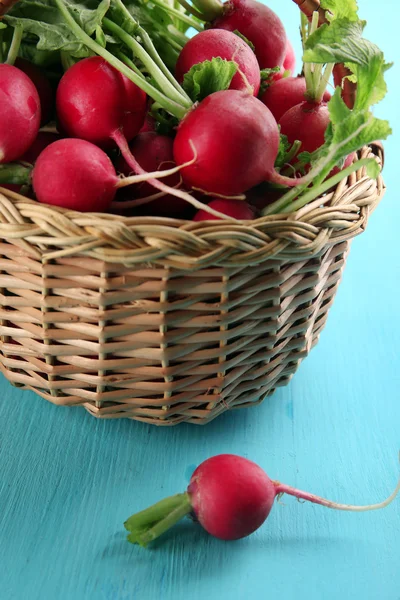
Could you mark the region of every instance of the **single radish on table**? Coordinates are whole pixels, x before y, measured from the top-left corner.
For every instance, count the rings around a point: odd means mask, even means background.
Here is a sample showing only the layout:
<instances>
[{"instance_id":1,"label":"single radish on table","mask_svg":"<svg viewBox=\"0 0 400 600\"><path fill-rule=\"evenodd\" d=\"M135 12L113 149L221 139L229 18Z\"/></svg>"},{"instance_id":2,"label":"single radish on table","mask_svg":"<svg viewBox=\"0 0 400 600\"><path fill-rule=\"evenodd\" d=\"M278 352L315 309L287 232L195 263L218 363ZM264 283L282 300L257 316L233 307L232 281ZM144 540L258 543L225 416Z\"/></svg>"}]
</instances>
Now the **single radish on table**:
<instances>
[{"instance_id":1,"label":"single radish on table","mask_svg":"<svg viewBox=\"0 0 400 600\"><path fill-rule=\"evenodd\" d=\"M29 77L18 68L7 64L0 64L0 164L15 161L23 155L33 143L39 130L41 116L41 112L39 96L35 86Z\"/></svg>"},{"instance_id":2,"label":"single radish on table","mask_svg":"<svg viewBox=\"0 0 400 600\"><path fill-rule=\"evenodd\" d=\"M400 481L392 494L383 502L366 506L358 506L339 504L270 479L266 473L255 463L243 457L227 454L222 454L207 459L194 471L186 492L167 498L148 508L130 517L124 524L129 533L128 538L130 542L145 546L163 534L186 515L192 515L209 534L223 540L236 540L250 535L260 527L269 515L275 499L287 494L333 509L358 512L374 510L386 507L393 501L400 489Z\"/></svg>"},{"instance_id":3,"label":"single radish on table","mask_svg":"<svg viewBox=\"0 0 400 600\"><path fill-rule=\"evenodd\" d=\"M247 43L234 33L220 29L211 29L200 32L187 42L180 53L176 65L176 76L178 81L182 82L186 73L195 65L219 57L226 60L235 62L238 66L238 70L232 79L229 89L249 91L249 87L252 88L253 95L257 96L260 86L260 69L255 55Z\"/></svg>"},{"instance_id":4,"label":"single radish on table","mask_svg":"<svg viewBox=\"0 0 400 600\"><path fill-rule=\"evenodd\" d=\"M247 202L238 200L219 199L215 199L208 203L208 206L237 220L251 220L255 218L255 210ZM202 208L193 218L193 221L198 222L212 220L219 220L219 217L210 214Z\"/></svg>"},{"instance_id":5,"label":"single radish on table","mask_svg":"<svg viewBox=\"0 0 400 600\"><path fill-rule=\"evenodd\" d=\"M250 41L254 46L254 51L261 69L272 68L282 65L286 54L286 44L287 40L284 27L278 16L267 6L255 0L230 0L222 5L221 10L222 14L211 23L211 27L218 29L224 29L233 32L238 31Z\"/></svg>"}]
</instances>

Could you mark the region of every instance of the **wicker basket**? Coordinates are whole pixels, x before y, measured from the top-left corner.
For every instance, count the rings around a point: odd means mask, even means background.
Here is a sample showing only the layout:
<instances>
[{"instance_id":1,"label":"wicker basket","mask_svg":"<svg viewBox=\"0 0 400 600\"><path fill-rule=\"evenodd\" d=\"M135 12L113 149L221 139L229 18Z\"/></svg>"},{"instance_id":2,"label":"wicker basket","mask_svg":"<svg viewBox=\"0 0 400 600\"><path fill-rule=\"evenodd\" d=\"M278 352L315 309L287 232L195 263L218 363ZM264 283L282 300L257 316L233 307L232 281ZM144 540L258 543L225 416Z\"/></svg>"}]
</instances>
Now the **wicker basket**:
<instances>
[{"instance_id":1,"label":"wicker basket","mask_svg":"<svg viewBox=\"0 0 400 600\"><path fill-rule=\"evenodd\" d=\"M156 218L128 218L103 214L85 214L50 208L0 188L0 361L3 374L14 384L34 391L57 405L83 406L94 416L106 418L128 417L164 426L181 422L206 423L227 409L255 404L288 382L319 337L339 283L351 239L364 230L369 215L385 193L382 178L370 180L362 169L325 196L294 214L271 216L248 222L193 222ZM361 155L369 156L374 149L365 147ZM377 160L382 164L382 153L377 145Z\"/></svg>"},{"instance_id":2,"label":"wicker basket","mask_svg":"<svg viewBox=\"0 0 400 600\"><path fill-rule=\"evenodd\" d=\"M293 214L270 216L253 221L196 222L159 218L132 218L103 214L86 214L46 207L0 187L0 368L7 379L15 385L29 389L57 405L85 407L93 416L104 418L131 418L159 425L171 425L183 422L204 424L228 409L255 405L274 392L275 387L286 385L318 339L339 284L351 240L365 229L369 215L381 200L385 188L381 176L372 181L363 168L339 184L337 188ZM377 144L362 150L361 157L374 155L382 167L383 149ZM294 0L305 12L319 4L318 0Z\"/></svg>"}]
</instances>

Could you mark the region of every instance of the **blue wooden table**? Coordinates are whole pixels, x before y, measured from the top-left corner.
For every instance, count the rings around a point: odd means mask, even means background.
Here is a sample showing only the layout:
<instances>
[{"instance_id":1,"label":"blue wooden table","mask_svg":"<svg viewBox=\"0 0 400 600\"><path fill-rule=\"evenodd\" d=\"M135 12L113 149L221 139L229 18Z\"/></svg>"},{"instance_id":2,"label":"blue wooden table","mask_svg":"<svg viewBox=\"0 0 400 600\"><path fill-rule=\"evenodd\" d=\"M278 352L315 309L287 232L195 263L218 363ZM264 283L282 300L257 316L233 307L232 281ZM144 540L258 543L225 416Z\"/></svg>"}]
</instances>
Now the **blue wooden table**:
<instances>
[{"instance_id":1,"label":"blue wooden table","mask_svg":"<svg viewBox=\"0 0 400 600\"><path fill-rule=\"evenodd\" d=\"M276 504L266 524L250 538L228 544L209 537L189 521L183 522L153 548L145 550L126 543L123 521L132 513L167 495L183 490L195 466L210 455L225 452L241 454L259 463L273 478L346 503L378 502L390 493L400 472L397 456L400 445L400 302L400 222L398 136L399 126L400 69L398 64L388 75L390 95L379 108L379 115L389 118L396 133L386 144L386 198L371 219L367 232L354 242L341 287L319 344L303 364L292 382L258 407L226 414L202 429L184 424L172 429L160 429L129 421L97 421L82 409L57 408L28 392L17 390L1 379L0 423L0 600L237 600L280 598L284 600L400 600L400 498L384 511L359 514L335 512L286 497L283 505ZM400 8L391 3L391 14L385 17L372 0L360 0L362 16L368 20L367 34L385 50L388 59L400 62L397 46ZM287 0L269 2L285 21L290 38L297 39L298 9Z\"/></svg>"}]
</instances>

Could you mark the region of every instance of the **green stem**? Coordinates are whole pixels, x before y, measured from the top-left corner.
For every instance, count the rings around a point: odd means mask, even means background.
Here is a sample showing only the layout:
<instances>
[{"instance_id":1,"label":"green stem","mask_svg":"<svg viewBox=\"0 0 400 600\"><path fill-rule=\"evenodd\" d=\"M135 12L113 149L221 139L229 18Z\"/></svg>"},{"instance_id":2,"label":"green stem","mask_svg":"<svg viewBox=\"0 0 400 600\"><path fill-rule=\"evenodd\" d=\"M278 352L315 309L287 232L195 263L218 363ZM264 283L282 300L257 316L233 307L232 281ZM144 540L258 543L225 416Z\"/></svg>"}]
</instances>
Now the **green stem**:
<instances>
[{"instance_id":1,"label":"green stem","mask_svg":"<svg viewBox=\"0 0 400 600\"><path fill-rule=\"evenodd\" d=\"M21 185L30 183L30 177L32 168L16 163L10 163L8 164L0 165L0 184L10 184Z\"/></svg>"},{"instance_id":2,"label":"green stem","mask_svg":"<svg viewBox=\"0 0 400 600\"><path fill-rule=\"evenodd\" d=\"M133 17L121 0L113 0L116 11L120 11L121 15L132 25L132 33L135 35L139 34L142 40L143 45L148 54L155 64L179 94L178 98L183 97L183 99L189 102L188 107L192 104L191 100L170 72L160 57L148 33L139 24ZM141 56L142 63L149 69L149 73L155 78L155 76ZM140 44L138 44L140 50L142 50ZM136 55L138 50L136 46ZM133 41L137 44L136 40ZM145 56L145 53L141 53Z\"/></svg>"},{"instance_id":3,"label":"green stem","mask_svg":"<svg viewBox=\"0 0 400 600\"><path fill-rule=\"evenodd\" d=\"M301 23L300 27L301 39L303 52L304 54L305 48L305 43L307 38L308 24L308 20L306 15L302 12L301 13Z\"/></svg>"},{"instance_id":4,"label":"green stem","mask_svg":"<svg viewBox=\"0 0 400 600\"><path fill-rule=\"evenodd\" d=\"M321 102L326 89L328 83L333 71L335 65L332 62L326 65L324 72L320 76L319 84L316 90L316 102ZM321 66L322 69L322 65Z\"/></svg>"},{"instance_id":5,"label":"green stem","mask_svg":"<svg viewBox=\"0 0 400 600\"><path fill-rule=\"evenodd\" d=\"M193 3L200 12L202 16L201 19L210 22L223 14L224 10L224 6L220 0L193 0Z\"/></svg>"},{"instance_id":6,"label":"green stem","mask_svg":"<svg viewBox=\"0 0 400 600\"><path fill-rule=\"evenodd\" d=\"M23 35L23 27L20 25L16 25L14 29L12 40L8 53L6 61L5 60L6 64L13 65L18 55Z\"/></svg>"},{"instance_id":7,"label":"green stem","mask_svg":"<svg viewBox=\"0 0 400 600\"><path fill-rule=\"evenodd\" d=\"M174 25L170 25L168 29L168 35L172 35L175 40L183 47L188 42L190 38L184 33L178 30ZM164 30L160 30L159 34L164 33Z\"/></svg>"},{"instance_id":8,"label":"green stem","mask_svg":"<svg viewBox=\"0 0 400 600\"><path fill-rule=\"evenodd\" d=\"M75 64L75 60L66 52L62 51L60 52L61 64L63 68L65 72L66 71L72 66Z\"/></svg>"},{"instance_id":9,"label":"green stem","mask_svg":"<svg viewBox=\"0 0 400 600\"><path fill-rule=\"evenodd\" d=\"M296 140L293 144L291 148L285 157L285 164L290 162L297 154L301 148L302 142L298 140Z\"/></svg>"},{"instance_id":10,"label":"green stem","mask_svg":"<svg viewBox=\"0 0 400 600\"><path fill-rule=\"evenodd\" d=\"M165 65L159 55L150 37L146 31L140 26L139 32L143 42L145 48L150 56L165 76L173 86L178 93L185 99L188 104L188 108L193 104L190 98L177 81L172 74Z\"/></svg>"},{"instance_id":11,"label":"green stem","mask_svg":"<svg viewBox=\"0 0 400 600\"><path fill-rule=\"evenodd\" d=\"M292 191L282 197L277 201L270 205L262 212L263 216L274 214L278 214L291 213L303 207L307 204L333 187L337 185L345 178L362 167L371 163L376 160L373 158L365 158L356 162L325 181L323 183L312 188L293 202L287 199L292 195Z\"/></svg>"},{"instance_id":12,"label":"green stem","mask_svg":"<svg viewBox=\"0 0 400 600\"><path fill-rule=\"evenodd\" d=\"M161 0L152 0L152 3L161 8L166 12L181 21L193 28L199 32L203 30L202 26L189 16L182 12L166 4ZM187 10L194 16L195 16L201 20L205 20L202 15L193 9L194 10ZM184 0L180 3L186 8ZM192 9L188 3L187 6Z\"/></svg>"},{"instance_id":13,"label":"green stem","mask_svg":"<svg viewBox=\"0 0 400 600\"><path fill-rule=\"evenodd\" d=\"M173 49L177 51L177 56L179 56L180 52L181 52L184 45L178 37L174 35L169 32L161 31L159 31L158 34L161 38L167 42Z\"/></svg>"},{"instance_id":14,"label":"green stem","mask_svg":"<svg viewBox=\"0 0 400 600\"><path fill-rule=\"evenodd\" d=\"M140 77L115 56L95 42L92 38L85 33L70 14L63 0L54 0L57 6L72 32L89 48L98 55L105 59L109 64L119 71L149 95L154 100L159 102L165 110L180 120L186 115L187 111L182 105L175 102L161 92L145 80Z\"/></svg>"},{"instance_id":15,"label":"green stem","mask_svg":"<svg viewBox=\"0 0 400 600\"><path fill-rule=\"evenodd\" d=\"M306 82L306 97L308 101L317 103L321 102L334 66L330 64L326 65L325 71L323 71L323 64L305 63L303 66L304 74ZM319 22L319 14L316 10L313 14L311 23L307 32L305 23L302 16L301 31L304 52L307 37L311 35L317 30Z\"/></svg>"},{"instance_id":16,"label":"green stem","mask_svg":"<svg viewBox=\"0 0 400 600\"><path fill-rule=\"evenodd\" d=\"M132 60L121 51L120 50L116 50L115 52L117 57L134 71L142 78L145 80L145 77L138 67L135 64Z\"/></svg>"},{"instance_id":17,"label":"green stem","mask_svg":"<svg viewBox=\"0 0 400 600\"><path fill-rule=\"evenodd\" d=\"M146 68L148 72L154 79L163 91L174 101L189 109L192 105L191 101L184 92L180 93L165 75L160 68L136 39L128 34L120 27L112 21L105 17L103 20L103 26L121 40L134 54L143 64Z\"/></svg>"},{"instance_id":18,"label":"green stem","mask_svg":"<svg viewBox=\"0 0 400 600\"><path fill-rule=\"evenodd\" d=\"M166 498L144 510L131 516L124 524L125 528L130 532L127 539L132 543L137 543L144 546L159 537L184 517L192 511L192 507L189 494L187 492Z\"/></svg>"},{"instance_id":19,"label":"green stem","mask_svg":"<svg viewBox=\"0 0 400 600\"><path fill-rule=\"evenodd\" d=\"M4 41L4 29L0 28L0 63L3 63L4 61L4 51L3 47Z\"/></svg>"},{"instance_id":20,"label":"green stem","mask_svg":"<svg viewBox=\"0 0 400 600\"><path fill-rule=\"evenodd\" d=\"M198 19L202 21L206 21L207 20L205 14L204 14L196 9L195 7L185 0L178 0L179 3L184 10Z\"/></svg>"}]
</instances>

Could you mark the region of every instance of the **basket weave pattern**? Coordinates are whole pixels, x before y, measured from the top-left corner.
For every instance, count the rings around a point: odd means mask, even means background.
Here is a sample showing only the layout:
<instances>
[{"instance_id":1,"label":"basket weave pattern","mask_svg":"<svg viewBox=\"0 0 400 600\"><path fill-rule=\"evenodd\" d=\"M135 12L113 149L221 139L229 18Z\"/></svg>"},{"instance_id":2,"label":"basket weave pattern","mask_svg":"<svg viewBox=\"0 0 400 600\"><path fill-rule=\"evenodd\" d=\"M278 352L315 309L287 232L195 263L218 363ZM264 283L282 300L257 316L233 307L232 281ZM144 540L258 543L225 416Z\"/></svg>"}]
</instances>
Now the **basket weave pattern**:
<instances>
[{"instance_id":1,"label":"basket weave pattern","mask_svg":"<svg viewBox=\"0 0 400 600\"><path fill-rule=\"evenodd\" d=\"M206 423L229 408L253 405L272 393L277 386L285 385L318 339L339 284L351 239L364 230L369 216L384 195L383 179L370 180L362 168L325 196L292 215L275 215L248 222L194 222L155 218L126 218L114 215L78 213L44 206L2 189L0 197L0 370L14 385L26 387L58 405L82 405L96 417L109 418L127 417L161 425L171 425L181 422ZM380 164L383 158L380 148L366 148L360 153L363 158L374 151Z\"/></svg>"}]
</instances>

